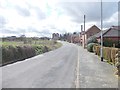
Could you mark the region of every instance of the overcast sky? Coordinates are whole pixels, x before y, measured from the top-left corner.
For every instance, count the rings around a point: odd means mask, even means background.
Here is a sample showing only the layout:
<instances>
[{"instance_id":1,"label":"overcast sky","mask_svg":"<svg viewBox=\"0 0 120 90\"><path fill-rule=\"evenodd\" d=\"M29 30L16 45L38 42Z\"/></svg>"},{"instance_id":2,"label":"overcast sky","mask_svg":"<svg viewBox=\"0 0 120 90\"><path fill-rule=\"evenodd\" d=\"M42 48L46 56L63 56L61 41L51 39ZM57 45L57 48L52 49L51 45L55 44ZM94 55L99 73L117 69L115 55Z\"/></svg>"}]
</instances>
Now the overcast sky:
<instances>
[{"instance_id":1,"label":"overcast sky","mask_svg":"<svg viewBox=\"0 0 120 90\"><path fill-rule=\"evenodd\" d=\"M91 2L86 0L83 1L85 2L81 2L81 0L37 0L0 0L0 36L12 36L14 35L19 36L25 34L26 36L33 37L49 36L50 37L52 33L57 32L57 33L74 32L78 32L82 31L80 29L81 24L83 24L83 16L85 13L86 17L86 29L87 29L93 25L100 27L100 0L97 1L99 2L94 2L97 0L92 0ZM118 0L114 0L114 2L109 2L106 0L105 1L103 0L103 18L104 22L103 25L104 29L107 28L108 28L113 25L117 25L118 23Z\"/></svg>"}]
</instances>

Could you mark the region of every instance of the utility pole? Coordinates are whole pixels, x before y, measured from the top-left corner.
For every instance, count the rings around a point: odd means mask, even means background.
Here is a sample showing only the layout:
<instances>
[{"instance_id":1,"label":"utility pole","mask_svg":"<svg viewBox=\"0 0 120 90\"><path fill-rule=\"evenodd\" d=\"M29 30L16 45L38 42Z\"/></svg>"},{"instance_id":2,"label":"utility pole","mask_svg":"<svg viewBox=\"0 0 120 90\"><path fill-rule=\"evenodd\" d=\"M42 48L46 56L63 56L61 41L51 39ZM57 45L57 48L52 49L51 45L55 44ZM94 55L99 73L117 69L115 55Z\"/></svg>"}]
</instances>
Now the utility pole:
<instances>
[{"instance_id":1,"label":"utility pole","mask_svg":"<svg viewBox=\"0 0 120 90\"><path fill-rule=\"evenodd\" d=\"M72 33L71 36L71 43L73 43L72 40Z\"/></svg>"},{"instance_id":2,"label":"utility pole","mask_svg":"<svg viewBox=\"0 0 120 90\"><path fill-rule=\"evenodd\" d=\"M81 32L83 32L83 25L81 25Z\"/></svg>"},{"instance_id":3,"label":"utility pole","mask_svg":"<svg viewBox=\"0 0 120 90\"><path fill-rule=\"evenodd\" d=\"M101 61L103 61L103 31L102 33L103 25L103 18L102 5L102 0L101 1Z\"/></svg>"},{"instance_id":4,"label":"utility pole","mask_svg":"<svg viewBox=\"0 0 120 90\"><path fill-rule=\"evenodd\" d=\"M83 35L84 33L84 42L83 45L85 49L85 18L86 18L84 14L84 30Z\"/></svg>"},{"instance_id":5,"label":"utility pole","mask_svg":"<svg viewBox=\"0 0 120 90\"><path fill-rule=\"evenodd\" d=\"M82 38L83 30L83 25L81 25L81 35L80 39L81 47L83 43L83 39L81 39ZM81 42L81 40L82 40L82 41Z\"/></svg>"}]
</instances>

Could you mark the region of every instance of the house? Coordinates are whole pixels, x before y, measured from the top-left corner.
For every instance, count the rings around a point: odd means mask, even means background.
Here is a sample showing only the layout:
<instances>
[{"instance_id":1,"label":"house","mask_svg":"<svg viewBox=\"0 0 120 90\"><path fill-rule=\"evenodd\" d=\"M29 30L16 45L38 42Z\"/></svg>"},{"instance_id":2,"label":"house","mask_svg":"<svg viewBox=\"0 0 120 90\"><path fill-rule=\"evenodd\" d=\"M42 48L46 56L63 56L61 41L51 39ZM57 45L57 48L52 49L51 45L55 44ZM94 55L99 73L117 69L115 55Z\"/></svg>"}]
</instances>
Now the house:
<instances>
[{"instance_id":1,"label":"house","mask_svg":"<svg viewBox=\"0 0 120 90\"><path fill-rule=\"evenodd\" d=\"M109 28L110 29L104 30L102 31L103 41L107 39L108 40L114 41L118 42L120 39L120 34L119 36L120 32L120 26L113 26ZM101 32L100 32L98 33L95 35L94 35L97 39L100 44L101 38Z\"/></svg>"},{"instance_id":2,"label":"house","mask_svg":"<svg viewBox=\"0 0 120 90\"><path fill-rule=\"evenodd\" d=\"M59 33L53 33L52 36L53 41L54 40L58 40L60 37Z\"/></svg>"},{"instance_id":3,"label":"house","mask_svg":"<svg viewBox=\"0 0 120 90\"><path fill-rule=\"evenodd\" d=\"M82 46L85 46L87 42L87 39L96 34L100 32L101 30L95 25L93 25L93 26L88 29L88 30L84 32L83 30L81 33L81 42Z\"/></svg>"},{"instance_id":4,"label":"house","mask_svg":"<svg viewBox=\"0 0 120 90\"><path fill-rule=\"evenodd\" d=\"M71 42L74 43L80 43L80 33L73 33L71 36L71 40L72 38Z\"/></svg>"}]
</instances>

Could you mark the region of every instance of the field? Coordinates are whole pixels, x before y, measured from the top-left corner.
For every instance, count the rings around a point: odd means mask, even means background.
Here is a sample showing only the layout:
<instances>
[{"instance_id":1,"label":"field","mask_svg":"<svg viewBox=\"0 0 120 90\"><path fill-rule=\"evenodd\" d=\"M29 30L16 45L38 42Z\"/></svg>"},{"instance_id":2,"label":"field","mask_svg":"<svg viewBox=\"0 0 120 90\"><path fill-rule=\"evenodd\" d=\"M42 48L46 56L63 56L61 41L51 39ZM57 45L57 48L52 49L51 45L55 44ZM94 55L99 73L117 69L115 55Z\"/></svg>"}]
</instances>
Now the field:
<instances>
[{"instance_id":1,"label":"field","mask_svg":"<svg viewBox=\"0 0 120 90\"><path fill-rule=\"evenodd\" d=\"M2 60L1 64L4 65L15 62L22 60L25 60L26 59L34 56L37 55L53 50L58 48L62 46L62 44L56 41L52 40L29 40L29 39L25 41L16 41L18 40L14 41L6 41L0 42L0 45L1 43L2 47L0 47L0 52L2 52Z\"/></svg>"}]
</instances>

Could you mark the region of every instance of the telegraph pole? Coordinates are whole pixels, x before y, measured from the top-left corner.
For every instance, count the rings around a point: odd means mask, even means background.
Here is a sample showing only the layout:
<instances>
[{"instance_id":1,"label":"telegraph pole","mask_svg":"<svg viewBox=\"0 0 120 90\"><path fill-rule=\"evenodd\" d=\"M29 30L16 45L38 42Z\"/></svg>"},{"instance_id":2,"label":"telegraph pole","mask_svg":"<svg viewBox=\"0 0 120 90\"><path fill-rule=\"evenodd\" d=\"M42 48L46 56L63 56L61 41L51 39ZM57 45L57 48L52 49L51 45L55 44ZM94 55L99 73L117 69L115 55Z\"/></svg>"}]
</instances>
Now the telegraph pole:
<instances>
[{"instance_id":1,"label":"telegraph pole","mask_svg":"<svg viewBox=\"0 0 120 90\"><path fill-rule=\"evenodd\" d=\"M83 31L84 35L84 43L83 44L85 49L85 18L86 18L84 14L84 33Z\"/></svg>"},{"instance_id":2,"label":"telegraph pole","mask_svg":"<svg viewBox=\"0 0 120 90\"><path fill-rule=\"evenodd\" d=\"M73 43L72 40L72 33L71 36L71 43Z\"/></svg>"},{"instance_id":3,"label":"telegraph pole","mask_svg":"<svg viewBox=\"0 0 120 90\"><path fill-rule=\"evenodd\" d=\"M83 25L81 25L81 32L83 32Z\"/></svg>"},{"instance_id":4,"label":"telegraph pole","mask_svg":"<svg viewBox=\"0 0 120 90\"><path fill-rule=\"evenodd\" d=\"M101 1L101 61L103 61L103 31L102 33L103 25L103 18L102 5L102 0Z\"/></svg>"},{"instance_id":5,"label":"telegraph pole","mask_svg":"<svg viewBox=\"0 0 120 90\"><path fill-rule=\"evenodd\" d=\"M82 36L83 32L83 25L81 25L81 32L80 43L82 47L83 41L84 40L81 41ZM82 43L81 44L81 42L82 42Z\"/></svg>"}]
</instances>

